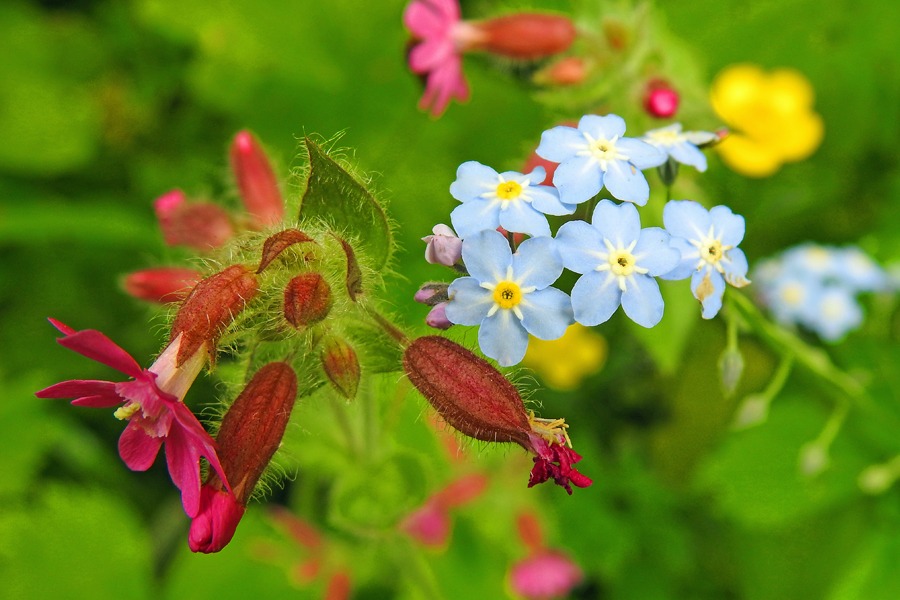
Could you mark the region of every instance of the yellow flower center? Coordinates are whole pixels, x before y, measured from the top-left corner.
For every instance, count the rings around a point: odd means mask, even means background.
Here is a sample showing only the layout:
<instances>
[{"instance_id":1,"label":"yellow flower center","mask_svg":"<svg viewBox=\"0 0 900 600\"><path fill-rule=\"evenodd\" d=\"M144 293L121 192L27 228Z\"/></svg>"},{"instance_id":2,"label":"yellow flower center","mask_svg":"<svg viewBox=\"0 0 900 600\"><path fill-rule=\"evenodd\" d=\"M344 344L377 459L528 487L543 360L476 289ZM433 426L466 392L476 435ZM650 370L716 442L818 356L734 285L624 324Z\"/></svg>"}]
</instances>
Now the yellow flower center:
<instances>
[{"instance_id":1,"label":"yellow flower center","mask_svg":"<svg viewBox=\"0 0 900 600\"><path fill-rule=\"evenodd\" d=\"M608 255L608 259L611 271L616 275L626 277L630 275L634 272L636 263L635 257L627 250L622 249L612 252Z\"/></svg>"},{"instance_id":2,"label":"yellow flower center","mask_svg":"<svg viewBox=\"0 0 900 600\"><path fill-rule=\"evenodd\" d=\"M722 259L724 250L720 241L714 239L712 240L708 240L707 243L702 244L700 248L700 254L702 259L707 262L714 265Z\"/></svg>"},{"instance_id":3,"label":"yellow flower center","mask_svg":"<svg viewBox=\"0 0 900 600\"><path fill-rule=\"evenodd\" d=\"M498 282L493 291L493 300L500 308L507 309L512 309L521 303L523 294L521 289L518 284L509 280Z\"/></svg>"},{"instance_id":4,"label":"yellow flower center","mask_svg":"<svg viewBox=\"0 0 900 600\"><path fill-rule=\"evenodd\" d=\"M515 200L522 193L522 187L518 182L512 181L506 181L508 182L503 182L497 185L496 192L497 196L502 200Z\"/></svg>"}]
</instances>

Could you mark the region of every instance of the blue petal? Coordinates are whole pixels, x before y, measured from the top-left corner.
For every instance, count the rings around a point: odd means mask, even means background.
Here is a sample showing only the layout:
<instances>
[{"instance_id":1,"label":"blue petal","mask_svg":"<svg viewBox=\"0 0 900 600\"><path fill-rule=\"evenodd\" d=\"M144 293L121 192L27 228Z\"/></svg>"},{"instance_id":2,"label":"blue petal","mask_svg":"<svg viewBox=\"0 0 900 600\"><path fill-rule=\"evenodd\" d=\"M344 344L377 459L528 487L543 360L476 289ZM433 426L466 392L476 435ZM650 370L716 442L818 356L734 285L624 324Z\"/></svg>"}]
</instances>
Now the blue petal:
<instances>
[{"instance_id":1,"label":"blue petal","mask_svg":"<svg viewBox=\"0 0 900 600\"><path fill-rule=\"evenodd\" d=\"M667 231L674 237L679 237L691 240L698 241L708 233L711 223L709 212L703 206L696 202L688 200L678 201L673 200L666 203L664 209L663 220Z\"/></svg>"},{"instance_id":2,"label":"blue petal","mask_svg":"<svg viewBox=\"0 0 900 600\"><path fill-rule=\"evenodd\" d=\"M529 203L520 200L509 204L506 209L499 210L499 223L507 232L525 233L532 236L551 236L550 227L546 216L534 209Z\"/></svg>"},{"instance_id":3,"label":"blue petal","mask_svg":"<svg viewBox=\"0 0 900 600\"><path fill-rule=\"evenodd\" d=\"M648 275L654 277L672 271L681 261L681 252L671 247L669 234L659 227L650 227L642 230L637 243L632 253L636 259L636 265L649 270Z\"/></svg>"},{"instance_id":4,"label":"blue petal","mask_svg":"<svg viewBox=\"0 0 900 600\"><path fill-rule=\"evenodd\" d=\"M521 243L512 258L513 271L516 282L523 287L534 287L540 290L554 283L562 273L563 267L562 261L558 253L555 240L549 237L534 237Z\"/></svg>"},{"instance_id":5,"label":"blue petal","mask_svg":"<svg viewBox=\"0 0 900 600\"><path fill-rule=\"evenodd\" d=\"M722 299L725 288L725 282L721 274L711 269L707 268L698 271L694 273L691 279L691 290L695 297L701 302L702 310L702 318L706 319L710 319L716 316L722 306Z\"/></svg>"},{"instance_id":6,"label":"blue petal","mask_svg":"<svg viewBox=\"0 0 900 600\"><path fill-rule=\"evenodd\" d=\"M450 185L450 193L455 199L465 202L478 198L484 193L495 189L499 181L497 172L493 169L476 161L466 161L459 166L457 172L457 179Z\"/></svg>"},{"instance_id":7,"label":"blue petal","mask_svg":"<svg viewBox=\"0 0 900 600\"><path fill-rule=\"evenodd\" d=\"M723 245L734 246L739 245L743 238L745 233L745 221L743 216L733 214L729 207L720 205L712 208L709 212L711 221L714 227L715 236Z\"/></svg>"},{"instance_id":8,"label":"blue petal","mask_svg":"<svg viewBox=\"0 0 900 600\"><path fill-rule=\"evenodd\" d=\"M584 275L574 284L572 291L572 304L576 321L586 326L593 326L607 321L617 309L620 303L622 294L618 286L617 278L609 272L605 273L592 272Z\"/></svg>"},{"instance_id":9,"label":"blue petal","mask_svg":"<svg viewBox=\"0 0 900 600\"><path fill-rule=\"evenodd\" d=\"M603 244L603 237L596 228L582 221L570 221L561 226L556 236L557 248L565 267L577 273L583 274L593 272L595 268L605 262L596 255L601 252L605 254L606 250Z\"/></svg>"},{"instance_id":10,"label":"blue petal","mask_svg":"<svg viewBox=\"0 0 900 600\"><path fill-rule=\"evenodd\" d=\"M462 257L469 274L481 283L495 283L504 279L508 268L512 263L512 254L506 237L496 231L490 230L481 232L463 241L462 248Z\"/></svg>"},{"instance_id":11,"label":"blue petal","mask_svg":"<svg viewBox=\"0 0 900 600\"><path fill-rule=\"evenodd\" d=\"M614 137L620 137L625 134L626 126L625 121L619 116L614 114L610 114L605 116L591 115L586 115L581 118L578 124L578 130L585 132L595 139L602 139L610 140Z\"/></svg>"},{"instance_id":12,"label":"blue petal","mask_svg":"<svg viewBox=\"0 0 900 600\"><path fill-rule=\"evenodd\" d=\"M573 322L573 310L569 296L556 288L545 288L525 295L520 307L523 314L522 325L531 335L544 340L552 340L561 337Z\"/></svg>"},{"instance_id":13,"label":"blue petal","mask_svg":"<svg viewBox=\"0 0 900 600\"><path fill-rule=\"evenodd\" d=\"M705 154L695 146L687 142L681 142L667 148L668 154L678 162L687 165L695 167L700 172L704 172L707 168L707 160Z\"/></svg>"},{"instance_id":14,"label":"blue petal","mask_svg":"<svg viewBox=\"0 0 900 600\"><path fill-rule=\"evenodd\" d=\"M485 355L495 359L502 366L510 366L521 362L527 349L528 339L528 334L518 319L514 315L512 311L500 309L493 316L483 319L478 335L479 346Z\"/></svg>"},{"instance_id":15,"label":"blue petal","mask_svg":"<svg viewBox=\"0 0 900 600\"><path fill-rule=\"evenodd\" d=\"M535 166L531 172L527 174L527 178L530 185L536 186L541 184L546 178L546 171L544 167L540 166Z\"/></svg>"},{"instance_id":16,"label":"blue petal","mask_svg":"<svg viewBox=\"0 0 900 600\"><path fill-rule=\"evenodd\" d=\"M727 282L735 287L743 287L751 283L747 280L748 262L743 251L737 248L733 248L725 253L726 260L721 261L724 272L724 277Z\"/></svg>"},{"instance_id":17,"label":"blue petal","mask_svg":"<svg viewBox=\"0 0 900 600\"><path fill-rule=\"evenodd\" d=\"M616 149L621 151L628 157L628 161L641 170L658 166L664 163L667 158L667 153L659 148L641 140L632 138L622 138L616 142Z\"/></svg>"},{"instance_id":18,"label":"blue petal","mask_svg":"<svg viewBox=\"0 0 900 600\"><path fill-rule=\"evenodd\" d=\"M460 325L478 325L486 316L489 310L494 304L492 292L480 286L479 282L474 277L463 277L452 282L448 289L450 300L447 304L445 310L447 318L453 323Z\"/></svg>"},{"instance_id":19,"label":"blue petal","mask_svg":"<svg viewBox=\"0 0 900 600\"><path fill-rule=\"evenodd\" d=\"M639 275L630 278L626 289L621 298L622 307L627 316L640 325L647 328L655 326L662 318L664 310L664 303L656 280L646 275Z\"/></svg>"},{"instance_id":20,"label":"blue petal","mask_svg":"<svg viewBox=\"0 0 900 600\"><path fill-rule=\"evenodd\" d=\"M566 160L559 165L554 173L553 184L559 192L561 202L568 204L577 204L588 200L594 196L602 189L604 177L597 162L590 156L576 156Z\"/></svg>"},{"instance_id":21,"label":"blue petal","mask_svg":"<svg viewBox=\"0 0 900 600\"><path fill-rule=\"evenodd\" d=\"M592 225L600 232L601 236L617 246L627 246L639 238L641 232L639 215L635 205L626 203L618 205L611 201L604 199L597 204L592 217ZM601 245L600 247L605 251L605 246Z\"/></svg>"},{"instance_id":22,"label":"blue petal","mask_svg":"<svg viewBox=\"0 0 900 600\"><path fill-rule=\"evenodd\" d=\"M574 156L579 151L587 148L587 142L583 135L575 128L564 126L558 126L542 132L540 143L535 152L541 157L550 161L560 163Z\"/></svg>"},{"instance_id":23,"label":"blue petal","mask_svg":"<svg viewBox=\"0 0 900 600\"><path fill-rule=\"evenodd\" d=\"M538 186L530 186L527 190L528 197L532 200L532 206L537 210L545 214L556 215L568 215L574 213L576 209L576 205L572 204L565 204L560 201L558 192L553 186L536 185Z\"/></svg>"},{"instance_id":24,"label":"blue petal","mask_svg":"<svg viewBox=\"0 0 900 600\"><path fill-rule=\"evenodd\" d=\"M495 230L499 225L500 204L496 202L480 199L467 202L456 207L451 213L451 222L460 239L465 239L485 230Z\"/></svg>"},{"instance_id":25,"label":"blue petal","mask_svg":"<svg viewBox=\"0 0 900 600\"><path fill-rule=\"evenodd\" d=\"M678 237L672 237L670 240L670 246L681 254L679 261L671 271L664 273L660 273L659 278L666 280L680 280L690 277L695 270L696 272L699 259L699 252L697 248L689 243L686 239Z\"/></svg>"},{"instance_id":26,"label":"blue petal","mask_svg":"<svg viewBox=\"0 0 900 600\"><path fill-rule=\"evenodd\" d=\"M604 183L611 195L617 199L635 203L641 206L645 205L649 197L649 186L642 172L630 163L620 160L610 161L604 180Z\"/></svg>"}]
</instances>

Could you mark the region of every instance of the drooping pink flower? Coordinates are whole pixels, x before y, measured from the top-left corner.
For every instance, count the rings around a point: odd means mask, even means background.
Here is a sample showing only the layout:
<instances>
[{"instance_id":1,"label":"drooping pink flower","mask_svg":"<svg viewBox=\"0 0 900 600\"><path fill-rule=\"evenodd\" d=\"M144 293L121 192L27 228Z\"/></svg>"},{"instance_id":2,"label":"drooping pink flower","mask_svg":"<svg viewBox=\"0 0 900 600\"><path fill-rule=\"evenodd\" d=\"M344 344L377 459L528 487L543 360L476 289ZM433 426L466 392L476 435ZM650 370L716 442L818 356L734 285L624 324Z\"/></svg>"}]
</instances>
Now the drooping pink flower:
<instances>
[{"instance_id":1,"label":"drooping pink flower","mask_svg":"<svg viewBox=\"0 0 900 600\"><path fill-rule=\"evenodd\" d=\"M235 234L230 215L218 205L206 202L190 202L182 190L173 190L156 199L154 203L154 208L165 243L170 246L187 246L201 251L205 251L222 246Z\"/></svg>"},{"instance_id":2,"label":"drooping pink flower","mask_svg":"<svg viewBox=\"0 0 900 600\"><path fill-rule=\"evenodd\" d=\"M109 408L120 405L113 415L129 422L119 439L118 447L121 458L129 468L135 471L146 471L154 462L161 446L165 443L168 469L173 482L181 492L184 510L190 518L196 516L200 508L200 458L205 458L223 481L227 481L217 456L215 443L182 400L204 364L206 352L200 349L179 366L175 365L181 342L181 335L172 341L150 368L144 369L125 351L96 329L77 331L58 321L50 319L51 323L65 336L57 340L62 346L123 373L132 379L122 382L87 380L68 380L36 392L38 398L74 398L72 405L100 408Z\"/></svg>"},{"instance_id":3,"label":"drooping pink flower","mask_svg":"<svg viewBox=\"0 0 900 600\"><path fill-rule=\"evenodd\" d=\"M284 204L273 167L261 146L252 133L246 129L236 134L230 149L231 166L237 182L243 202L253 221L253 225L259 229L279 223L284 217Z\"/></svg>"}]
</instances>

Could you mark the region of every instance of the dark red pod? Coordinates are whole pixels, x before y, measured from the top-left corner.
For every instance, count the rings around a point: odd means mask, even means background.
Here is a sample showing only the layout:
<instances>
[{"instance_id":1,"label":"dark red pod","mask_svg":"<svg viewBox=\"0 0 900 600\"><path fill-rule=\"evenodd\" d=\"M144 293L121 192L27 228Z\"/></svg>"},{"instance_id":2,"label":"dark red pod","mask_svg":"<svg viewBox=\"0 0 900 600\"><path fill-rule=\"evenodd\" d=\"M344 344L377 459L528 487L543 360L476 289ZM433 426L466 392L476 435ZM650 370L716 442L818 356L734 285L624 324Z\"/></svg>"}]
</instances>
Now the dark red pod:
<instances>
[{"instance_id":1,"label":"dark red pod","mask_svg":"<svg viewBox=\"0 0 900 600\"><path fill-rule=\"evenodd\" d=\"M319 273L306 273L294 277L286 286L284 292L284 316L289 323L296 328L306 327L322 320L327 316L331 308L332 300L330 286Z\"/></svg>"}]
</instances>

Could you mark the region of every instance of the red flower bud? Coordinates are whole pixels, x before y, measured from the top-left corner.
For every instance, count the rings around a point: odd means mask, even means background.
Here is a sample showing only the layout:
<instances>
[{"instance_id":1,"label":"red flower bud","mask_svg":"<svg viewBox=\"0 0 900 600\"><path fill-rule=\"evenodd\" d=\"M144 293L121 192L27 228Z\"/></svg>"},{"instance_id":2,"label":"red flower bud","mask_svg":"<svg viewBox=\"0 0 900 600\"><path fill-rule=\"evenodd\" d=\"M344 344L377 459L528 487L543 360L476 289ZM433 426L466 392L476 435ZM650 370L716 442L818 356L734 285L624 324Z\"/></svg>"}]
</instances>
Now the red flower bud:
<instances>
[{"instance_id":1,"label":"red flower bud","mask_svg":"<svg viewBox=\"0 0 900 600\"><path fill-rule=\"evenodd\" d=\"M479 440L495 442L515 442L526 448L530 448L530 426L523 402L516 388L498 371L487 362L459 344L439 336L426 336L414 340L406 349L403 360L405 372L413 384L450 425L464 434Z\"/></svg>"},{"instance_id":2,"label":"red flower bud","mask_svg":"<svg viewBox=\"0 0 900 600\"><path fill-rule=\"evenodd\" d=\"M216 439L220 462L233 492L225 491L216 473L210 473L201 490L201 507L199 515L193 519L189 535L189 544L193 552L217 552L230 542L254 488L281 442L296 399L297 379L293 370L287 363L275 362L264 366L256 373L225 414Z\"/></svg>"},{"instance_id":3,"label":"red flower bud","mask_svg":"<svg viewBox=\"0 0 900 600\"><path fill-rule=\"evenodd\" d=\"M257 276L242 265L233 265L205 279L196 285L179 309L172 326L169 340L174 340L180 333L184 334L177 360L177 366L181 365L203 345L207 343L211 362L215 357L215 346L217 339L234 318L256 294L258 290Z\"/></svg>"},{"instance_id":4,"label":"red flower bud","mask_svg":"<svg viewBox=\"0 0 900 600\"><path fill-rule=\"evenodd\" d=\"M243 130L236 135L230 150L231 165L246 209L253 218L255 225L261 228L279 223L284 217L284 203L279 189L274 171L266 155L257 141L249 131Z\"/></svg>"},{"instance_id":5,"label":"red flower bud","mask_svg":"<svg viewBox=\"0 0 900 600\"><path fill-rule=\"evenodd\" d=\"M563 420L538 419L526 411L518 391L503 375L487 362L459 344L438 336L427 336L414 340L406 349L403 360L405 372L413 384L448 424L469 437L490 442L515 442L534 454L534 465L529 482L529 487L551 479L571 494L571 485L586 487L593 482L573 467L582 457L565 445L568 441L567 426Z\"/></svg>"},{"instance_id":6,"label":"red flower bud","mask_svg":"<svg viewBox=\"0 0 900 600\"><path fill-rule=\"evenodd\" d=\"M576 31L573 23L568 17L542 14L519 13L500 17L474 24L479 31L479 49L501 55L519 59L532 60L560 53L568 49L576 37Z\"/></svg>"},{"instance_id":7,"label":"red flower bud","mask_svg":"<svg viewBox=\"0 0 900 600\"><path fill-rule=\"evenodd\" d=\"M568 86L580 84L584 81L587 75L587 67L584 58L573 56L563 58L537 73L535 77L535 82L542 85L557 86Z\"/></svg>"},{"instance_id":8,"label":"red flower bud","mask_svg":"<svg viewBox=\"0 0 900 600\"><path fill-rule=\"evenodd\" d=\"M234 233L230 218L227 212L217 205L209 203L189 203L181 190L175 190L160 197L153 204L165 243L171 246L184 245L200 250L206 250L222 246Z\"/></svg>"},{"instance_id":9,"label":"red flower bud","mask_svg":"<svg viewBox=\"0 0 900 600\"><path fill-rule=\"evenodd\" d=\"M321 275L317 273L307 273L296 276L289 282L284 291L284 314L287 321L296 328L305 327L316 323L324 319L329 313L332 303L330 287Z\"/></svg>"},{"instance_id":10,"label":"red flower bud","mask_svg":"<svg viewBox=\"0 0 900 600\"><path fill-rule=\"evenodd\" d=\"M301 231L296 229L287 229L267 238L263 245L261 262L256 272L258 274L263 272L269 265L276 258L288 247L298 243L314 241L313 239Z\"/></svg>"},{"instance_id":11,"label":"red flower bud","mask_svg":"<svg viewBox=\"0 0 900 600\"><path fill-rule=\"evenodd\" d=\"M678 93L671 87L669 83L661 79L654 79L648 82L644 97L644 107L648 114L657 118L670 118L676 114L679 104L680 99Z\"/></svg>"},{"instance_id":12,"label":"red flower bud","mask_svg":"<svg viewBox=\"0 0 900 600\"><path fill-rule=\"evenodd\" d=\"M181 301L189 294L191 290L202 278L199 272L192 269L175 267L159 267L134 272L127 275L123 283L125 291L133 297L143 300L160 303L169 303Z\"/></svg>"},{"instance_id":13,"label":"red flower bud","mask_svg":"<svg viewBox=\"0 0 900 600\"><path fill-rule=\"evenodd\" d=\"M320 356L323 367L326 375L337 391L348 400L355 398L360 378L360 367L356 353L347 342L339 338L331 337L325 343Z\"/></svg>"}]
</instances>

